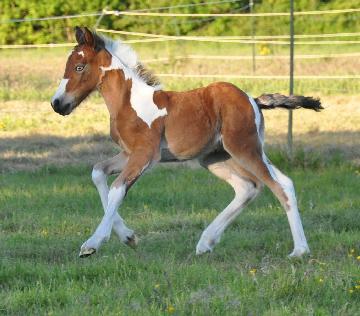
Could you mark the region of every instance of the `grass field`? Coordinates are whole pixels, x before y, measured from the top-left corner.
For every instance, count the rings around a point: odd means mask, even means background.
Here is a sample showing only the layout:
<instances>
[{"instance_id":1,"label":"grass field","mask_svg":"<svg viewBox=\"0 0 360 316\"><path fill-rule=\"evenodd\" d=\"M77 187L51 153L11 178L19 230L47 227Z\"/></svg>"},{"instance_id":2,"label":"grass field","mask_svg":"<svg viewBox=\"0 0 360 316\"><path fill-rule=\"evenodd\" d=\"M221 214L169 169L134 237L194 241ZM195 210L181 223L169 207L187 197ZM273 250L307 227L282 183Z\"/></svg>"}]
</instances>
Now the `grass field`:
<instances>
[{"instance_id":1,"label":"grass field","mask_svg":"<svg viewBox=\"0 0 360 316\"><path fill-rule=\"evenodd\" d=\"M192 315L356 315L360 309L359 240L360 176L359 169L343 164L329 164L325 169L295 168L289 172L296 184L300 208L312 255L301 260L290 260L285 257L292 249L292 241L285 214L269 191L265 191L235 222L226 232L221 242L212 254L196 257L195 246L203 229L232 198L231 188L203 170L165 167L157 168L144 176L129 194L120 212L130 226L140 235L140 243L135 251L120 243L115 236L96 255L86 259L77 258L79 247L100 221L102 212L97 192L91 183L89 167L67 168L45 168L39 171L0 175L0 194L0 313L8 315L36 314L41 315L161 315L165 314Z\"/></svg>"}]
</instances>

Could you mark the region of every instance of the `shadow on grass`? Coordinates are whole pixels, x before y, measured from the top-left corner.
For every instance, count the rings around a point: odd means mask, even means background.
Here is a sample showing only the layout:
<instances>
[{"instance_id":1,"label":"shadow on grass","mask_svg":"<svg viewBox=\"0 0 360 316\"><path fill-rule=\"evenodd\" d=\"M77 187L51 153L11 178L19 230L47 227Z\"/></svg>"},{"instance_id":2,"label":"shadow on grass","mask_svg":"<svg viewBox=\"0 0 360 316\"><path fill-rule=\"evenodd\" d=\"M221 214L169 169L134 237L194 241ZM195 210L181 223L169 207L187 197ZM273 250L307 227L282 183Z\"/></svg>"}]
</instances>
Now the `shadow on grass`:
<instances>
[{"instance_id":1,"label":"shadow on grass","mask_svg":"<svg viewBox=\"0 0 360 316\"><path fill-rule=\"evenodd\" d=\"M119 151L116 145L108 135L100 134L85 135L70 137L64 137L51 135L33 134L34 135L15 137L5 137L1 138L0 147L0 172L23 170L34 170L45 166L54 165L59 166L83 164L84 165L90 165L114 155ZM337 132L311 132L299 135L295 135L296 158L302 161L295 161L295 165L307 166L307 164L323 165L323 162L333 158L350 160L358 164L360 157L360 129L359 131ZM270 135L267 138L267 150L270 151L270 156L275 164L286 160L285 148L286 134Z\"/></svg>"},{"instance_id":2,"label":"shadow on grass","mask_svg":"<svg viewBox=\"0 0 360 316\"><path fill-rule=\"evenodd\" d=\"M0 171L34 170L49 165L61 166L83 164L92 164L115 155L119 152L109 136L97 134L70 137L52 136L33 134L35 135L17 137L1 138L0 147Z\"/></svg>"}]
</instances>

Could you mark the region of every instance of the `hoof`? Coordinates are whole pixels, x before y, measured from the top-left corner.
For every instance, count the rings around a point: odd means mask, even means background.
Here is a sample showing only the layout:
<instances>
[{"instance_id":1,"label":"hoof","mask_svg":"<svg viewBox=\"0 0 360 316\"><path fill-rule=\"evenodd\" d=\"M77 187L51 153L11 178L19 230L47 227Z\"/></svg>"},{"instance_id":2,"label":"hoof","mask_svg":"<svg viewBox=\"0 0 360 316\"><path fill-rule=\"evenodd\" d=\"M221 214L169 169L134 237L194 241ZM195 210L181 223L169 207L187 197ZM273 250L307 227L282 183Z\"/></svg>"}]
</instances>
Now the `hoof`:
<instances>
[{"instance_id":1,"label":"hoof","mask_svg":"<svg viewBox=\"0 0 360 316\"><path fill-rule=\"evenodd\" d=\"M80 258L85 258L90 256L95 253L96 253L96 249L92 248L83 248L85 249L81 249L79 255Z\"/></svg>"},{"instance_id":2,"label":"hoof","mask_svg":"<svg viewBox=\"0 0 360 316\"><path fill-rule=\"evenodd\" d=\"M294 249L293 252L288 255L289 258L299 258L305 255L310 254L310 251L308 247L301 247Z\"/></svg>"},{"instance_id":3,"label":"hoof","mask_svg":"<svg viewBox=\"0 0 360 316\"><path fill-rule=\"evenodd\" d=\"M210 253L214 250L213 249L211 246L204 243L201 243L199 242L196 248L196 255L200 255L208 253Z\"/></svg>"},{"instance_id":4,"label":"hoof","mask_svg":"<svg viewBox=\"0 0 360 316\"><path fill-rule=\"evenodd\" d=\"M213 250L209 248L209 249L202 250L196 249L196 255L201 256L199 255L210 254L212 251Z\"/></svg>"},{"instance_id":5,"label":"hoof","mask_svg":"<svg viewBox=\"0 0 360 316\"><path fill-rule=\"evenodd\" d=\"M134 249L137 247L138 241L138 237L134 234L131 236L126 238L128 239L125 242L125 244L129 246Z\"/></svg>"}]
</instances>

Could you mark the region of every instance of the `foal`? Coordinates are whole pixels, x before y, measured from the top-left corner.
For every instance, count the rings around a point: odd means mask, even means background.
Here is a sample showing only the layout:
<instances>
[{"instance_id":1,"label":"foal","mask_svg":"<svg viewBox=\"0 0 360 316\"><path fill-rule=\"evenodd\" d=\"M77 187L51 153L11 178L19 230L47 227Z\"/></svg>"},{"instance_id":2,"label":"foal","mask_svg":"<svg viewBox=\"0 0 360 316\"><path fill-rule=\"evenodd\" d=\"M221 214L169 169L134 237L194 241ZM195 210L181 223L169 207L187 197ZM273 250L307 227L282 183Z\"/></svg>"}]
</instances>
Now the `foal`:
<instances>
[{"instance_id":1,"label":"foal","mask_svg":"<svg viewBox=\"0 0 360 316\"><path fill-rule=\"evenodd\" d=\"M263 185L267 185L278 199L286 211L294 243L294 249L290 256L300 256L309 252L300 217L292 181L278 170L268 159L263 151L264 135L264 124L261 109L280 107L291 109L302 107L318 111L322 108L319 101L309 97L297 96L288 97L277 94L264 95L254 99L230 83L218 82L202 88L184 92L163 91L157 81L145 71L133 50L124 44L99 36L85 28L76 27L76 39L78 44L73 50L67 60L64 76L51 102L54 111L62 115L68 115L93 91L97 89L105 100L110 116L110 133L113 140L121 147L121 151L117 156L97 164L93 167L92 178L98 190L105 213L99 225L92 236L81 246L80 257L86 257L96 252L104 242L108 240L113 229L122 242L135 247L137 239L133 231L127 227L117 211L129 189L146 169L161 161L196 159L213 174L226 181L233 187L235 194L233 201L226 207L204 231L196 248L196 253L200 254L211 251L228 225L232 222L245 206L259 194ZM119 174L108 190L107 175Z\"/></svg>"}]
</instances>

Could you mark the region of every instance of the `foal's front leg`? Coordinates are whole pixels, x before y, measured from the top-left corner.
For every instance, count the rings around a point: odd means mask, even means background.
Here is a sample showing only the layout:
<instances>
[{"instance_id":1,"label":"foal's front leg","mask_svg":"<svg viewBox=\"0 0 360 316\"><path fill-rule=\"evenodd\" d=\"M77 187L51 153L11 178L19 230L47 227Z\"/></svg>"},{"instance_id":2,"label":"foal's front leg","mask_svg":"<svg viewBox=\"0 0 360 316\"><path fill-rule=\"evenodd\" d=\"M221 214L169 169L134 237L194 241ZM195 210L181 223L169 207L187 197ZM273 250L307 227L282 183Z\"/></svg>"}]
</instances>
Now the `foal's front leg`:
<instances>
[{"instance_id":1,"label":"foal's front leg","mask_svg":"<svg viewBox=\"0 0 360 316\"><path fill-rule=\"evenodd\" d=\"M112 184L108 196L108 200L106 210L101 222L93 234L81 247L79 257L85 257L94 253L99 249L103 242L107 241L110 237L111 232L116 213L124 198L128 190L148 167L152 161L153 155L145 154L142 152L134 152L130 157L124 169ZM119 216L118 220L121 220L124 227L127 227L123 223L123 219ZM134 236L130 237L130 239Z\"/></svg>"},{"instance_id":2,"label":"foal's front leg","mask_svg":"<svg viewBox=\"0 0 360 316\"><path fill-rule=\"evenodd\" d=\"M108 202L109 188L107 182L107 177L112 174L119 174L123 170L126 165L128 160L128 156L125 152L121 152L116 156L101 162L97 163L94 167L92 173L92 179L99 193L103 208L105 214L107 208ZM123 221L117 212L115 212L113 224L113 230L121 241L127 244L133 248L136 244L136 237L134 234L134 232L126 227Z\"/></svg>"}]
</instances>

